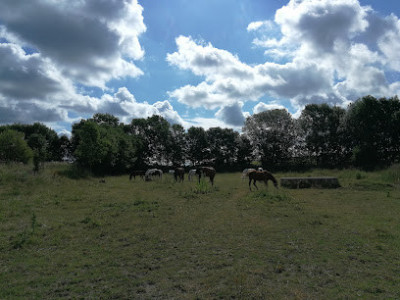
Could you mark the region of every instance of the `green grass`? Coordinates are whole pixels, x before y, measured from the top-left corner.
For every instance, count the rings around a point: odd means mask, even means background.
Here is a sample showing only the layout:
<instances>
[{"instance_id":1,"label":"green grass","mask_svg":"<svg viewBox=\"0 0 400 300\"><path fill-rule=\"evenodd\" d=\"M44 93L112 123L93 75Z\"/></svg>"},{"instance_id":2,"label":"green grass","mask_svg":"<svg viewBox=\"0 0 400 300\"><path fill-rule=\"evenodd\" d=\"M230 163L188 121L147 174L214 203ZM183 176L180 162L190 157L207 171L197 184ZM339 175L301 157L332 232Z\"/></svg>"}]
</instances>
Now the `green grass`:
<instances>
[{"instance_id":1,"label":"green grass","mask_svg":"<svg viewBox=\"0 0 400 300\"><path fill-rule=\"evenodd\" d=\"M208 181L176 183L171 176L165 175L162 181L145 182L139 179L129 181L128 176L105 177L105 183L87 175L78 180L67 177L71 172L63 165L48 166L35 177L28 166L0 166L0 299L80 299L147 299L151 298L174 299L353 299L400 299L400 226L398 220L400 213L400 197L399 166L376 172L363 172L356 170L314 170L307 173L275 174L278 179L284 176L337 176L342 187L338 189L310 189L296 190L278 189L258 183L259 191L249 192L248 182L242 182L240 173L216 174L214 187ZM58 169L61 176L51 176Z\"/></svg>"}]
</instances>

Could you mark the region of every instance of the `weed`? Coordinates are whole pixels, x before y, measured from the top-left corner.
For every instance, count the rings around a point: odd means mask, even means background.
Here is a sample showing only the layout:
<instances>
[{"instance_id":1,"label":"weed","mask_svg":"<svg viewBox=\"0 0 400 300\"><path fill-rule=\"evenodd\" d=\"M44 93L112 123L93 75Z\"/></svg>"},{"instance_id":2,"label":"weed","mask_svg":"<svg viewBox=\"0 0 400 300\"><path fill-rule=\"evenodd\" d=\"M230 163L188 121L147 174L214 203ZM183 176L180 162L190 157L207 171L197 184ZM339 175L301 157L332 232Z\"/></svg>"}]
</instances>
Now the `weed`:
<instances>
[{"instance_id":1,"label":"weed","mask_svg":"<svg viewBox=\"0 0 400 300\"><path fill-rule=\"evenodd\" d=\"M206 194L211 192L211 189L209 184L203 176L198 183L197 181L197 183L194 189L194 193L199 194Z\"/></svg>"}]
</instances>

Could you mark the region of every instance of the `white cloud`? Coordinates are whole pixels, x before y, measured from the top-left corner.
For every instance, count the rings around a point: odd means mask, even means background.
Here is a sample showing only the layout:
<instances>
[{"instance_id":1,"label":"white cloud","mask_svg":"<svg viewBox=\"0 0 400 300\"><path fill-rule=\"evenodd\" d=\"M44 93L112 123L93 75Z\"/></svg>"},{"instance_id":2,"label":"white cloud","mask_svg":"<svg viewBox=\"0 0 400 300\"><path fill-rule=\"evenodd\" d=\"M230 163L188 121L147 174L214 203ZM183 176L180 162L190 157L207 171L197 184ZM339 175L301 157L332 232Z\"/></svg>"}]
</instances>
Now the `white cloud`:
<instances>
[{"instance_id":1,"label":"white cloud","mask_svg":"<svg viewBox=\"0 0 400 300\"><path fill-rule=\"evenodd\" d=\"M221 109L216 112L215 116L226 124L233 126L242 126L245 120L245 116L242 110L243 104L244 103L240 102L232 105L222 107Z\"/></svg>"},{"instance_id":2,"label":"white cloud","mask_svg":"<svg viewBox=\"0 0 400 300\"><path fill-rule=\"evenodd\" d=\"M256 114L264 111L276 109L287 109L282 105L277 103L271 102L267 104L263 102L259 102L259 103L255 105L253 109L253 113Z\"/></svg>"},{"instance_id":3,"label":"white cloud","mask_svg":"<svg viewBox=\"0 0 400 300\"><path fill-rule=\"evenodd\" d=\"M100 99L96 101L93 111L109 113L119 117L122 122L129 123L134 118L146 118L155 115L159 115L163 117L172 124L184 124L184 121L174 109L168 100L158 102L151 104L144 102L143 103L137 102L133 94L132 95L126 87L121 88L113 95L106 94Z\"/></svg>"},{"instance_id":4,"label":"white cloud","mask_svg":"<svg viewBox=\"0 0 400 300\"><path fill-rule=\"evenodd\" d=\"M203 127L206 131L210 128L216 127L225 128L230 128L237 131L241 131L242 125L238 126L229 125L223 121L216 118L195 117L184 124L184 127L187 129L191 127L191 126L198 127Z\"/></svg>"},{"instance_id":5,"label":"white cloud","mask_svg":"<svg viewBox=\"0 0 400 300\"><path fill-rule=\"evenodd\" d=\"M291 101L292 107L300 111L307 103L326 103L346 106L350 101L369 94L376 96L391 96L399 90L399 85L386 79L387 71L400 71L400 23L397 16L381 17L368 6L361 6L358 0L313 0L305 1L291 0L288 4L277 11L274 20L255 21L249 24L247 30L257 34L252 44L266 48L267 59L277 59L277 63L269 61L258 65L249 65L241 61L238 56L203 42L197 42L190 37L181 36L176 39L177 51L167 56L167 60L170 64L204 78L204 81L195 86L187 85L170 92L169 96L191 107L203 107L207 109L219 108L217 116L222 120L231 122L239 118L228 118L229 113L237 114L239 102L256 101L265 96L275 98L278 106L280 100ZM258 111L269 107L259 103L253 110Z\"/></svg>"},{"instance_id":6,"label":"white cloud","mask_svg":"<svg viewBox=\"0 0 400 300\"><path fill-rule=\"evenodd\" d=\"M110 80L126 76L136 77L144 73L132 62L143 58L144 52L139 42L139 36L146 31L142 13L143 9L136 0L117 1L101 0L82 0L78 1L60 0L41 0L21 1L5 0L0 2L0 123L20 122L24 123L43 122L58 128L57 122L71 122L68 112L73 112L77 115L87 116L99 112L111 113L128 122L134 117L145 117L158 113L171 122L184 122L168 101L158 102L152 105L147 103L138 103L130 92L125 88L121 88L114 95L106 94L99 98L81 94L79 86L85 87L94 86L107 90L106 85Z\"/></svg>"},{"instance_id":7,"label":"white cloud","mask_svg":"<svg viewBox=\"0 0 400 300\"><path fill-rule=\"evenodd\" d=\"M248 25L247 30L248 31L253 31L260 30L264 28L267 30L269 30L273 28L275 26L273 22L269 20L264 20L266 21L260 21L252 22Z\"/></svg>"},{"instance_id":8,"label":"white cloud","mask_svg":"<svg viewBox=\"0 0 400 300\"><path fill-rule=\"evenodd\" d=\"M140 59L144 53L138 41L138 36L146 30L142 15L142 8L136 0L126 1L103 1L86 0L73 2L64 0L58 1L47 0L17 1L4 0L0 4L0 19L3 25L2 33L6 38L15 37L14 42L22 46L31 48L40 53L43 58L51 61L63 75L82 84L94 86L105 87L105 83L111 79L126 76L138 76L143 73L129 59Z\"/></svg>"}]
</instances>

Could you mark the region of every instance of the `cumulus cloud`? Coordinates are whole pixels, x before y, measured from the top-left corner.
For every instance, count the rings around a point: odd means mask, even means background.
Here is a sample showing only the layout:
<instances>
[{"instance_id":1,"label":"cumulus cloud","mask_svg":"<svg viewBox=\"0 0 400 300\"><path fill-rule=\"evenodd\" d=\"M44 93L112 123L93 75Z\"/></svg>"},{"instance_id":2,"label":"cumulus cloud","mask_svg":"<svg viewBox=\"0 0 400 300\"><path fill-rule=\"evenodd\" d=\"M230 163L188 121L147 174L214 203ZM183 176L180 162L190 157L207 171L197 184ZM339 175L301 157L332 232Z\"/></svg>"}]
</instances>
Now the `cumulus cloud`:
<instances>
[{"instance_id":1,"label":"cumulus cloud","mask_svg":"<svg viewBox=\"0 0 400 300\"><path fill-rule=\"evenodd\" d=\"M71 2L66 0L56 1L46 0L18 1L6 0L0 2L0 20L4 25L2 31L4 36L10 41L32 49L43 57L49 60L67 77L86 85L105 87L105 83L110 79L125 76L138 76L143 73L128 59L140 59L144 53L138 41L138 36L146 30L142 15L142 8L136 0L128 1L100 1L88 0Z\"/></svg>"},{"instance_id":2,"label":"cumulus cloud","mask_svg":"<svg viewBox=\"0 0 400 300\"><path fill-rule=\"evenodd\" d=\"M282 105L277 103L272 102L267 104L263 102L260 102L254 106L253 111L254 114L260 113L264 111L276 109L286 109L285 106Z\"/></svg>"},{"instance_id":3,"label":"cumulus cloud","mask_svg":"<svg viewBox=\"0 0 400 300\"><path fill-rule=\"evenodd\" d=\"M159 115L163 117L172 124L184 124L184 121L173 107L168 100L155 102L153 105L146 102L137 102L133 94L132 95L126 87L122 87L113 95L106 94L101 99L97 100L93 103L92 109L99 112L110 113L120 117L121 121L128 123L134 118L146 118L155 115Z\"/></svg>"},{"instance_id":4,"label":"cumulus cloud","mask_svg":"<svg viewBox=\"0 0 400 300\"><path fill-rule=\"evenodd\" d=\"M20 1L6 0L0 2L0 123L19 122L23 123L42 122L49 124L63 132L67 132L56 122L73 122L68 113L73 112L79 116L89 116L97 112L113 114L128 123L133 118L146 117L156 114L163 116L171 123L185 123L168 100L160 101L153 104L137 102L134 96L125 88L119 88L115 94L105 93L99 98L81 94L77 86L87 87L91 86L103 88L107 92L106 84L112 79L117 79L124 76L137 77L143 73L132 61L143 59L144 51L139 42L139 36L146 31L142 13L143 9L136 0L84 0L80 1L58 0L44 0Z\"/></svg>"},{"instance_id":5,"label":"cumulus cloud","mask_svg":"<svg viewBox=\"0 0 400 300\"><path fill-rule=\"evenodd\" d=\"M218 108L217 117L227 122L236 122L236 117L228 118L229 113L239 115L240 104L249 101L258 101L263 97L274 97L278 106L280 100L290 101L294 109L298 111L308 103L328 103L336 105L346 105L351 101L368 94L379 96L392 96L399 88L399 84L387 82L387 71L399 71L400 23L396 15L385 17L378 15L370 6L362 6L358 0L333 0L303 1L291 0L288 4L277 11L274 20L266 20L253 22L248 25L247 30L256 34L253 44L266 49L266 62L258 65L249 65L241 61L239 57L225 50L216 48L212 44L194 40L190 37L181 36L176 39L177 51L167 55L167 61L172 65L184 70L190 70L193 74L203 77L204 81L195 86L187 85L170 92L169 96L191 107ZM257 104L254 108L254 112L269 108L266 104Z\"/></svg>"},{"instance_id":6,"label":"cumulus cloud","mask_svg":"<svg viewBox=\"0 0 400 300\"><path fill-rule=\"evenodd\" d=\"M222 107L221 109L216 112L215 116L226 124L234 126L242 126L245 120L245 116L242 110L243 104L244 103L240 102L232 105Z\"/></svg>"}]
</instances>

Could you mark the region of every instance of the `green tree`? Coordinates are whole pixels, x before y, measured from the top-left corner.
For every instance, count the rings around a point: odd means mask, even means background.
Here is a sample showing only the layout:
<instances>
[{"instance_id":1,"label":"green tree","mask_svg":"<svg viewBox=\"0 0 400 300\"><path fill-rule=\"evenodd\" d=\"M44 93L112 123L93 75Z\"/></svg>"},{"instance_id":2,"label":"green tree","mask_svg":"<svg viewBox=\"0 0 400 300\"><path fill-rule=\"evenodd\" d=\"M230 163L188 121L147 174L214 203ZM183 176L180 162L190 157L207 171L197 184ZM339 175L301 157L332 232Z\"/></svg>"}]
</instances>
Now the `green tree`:
<instances>
[{"instance_id":1,"label":"green tree","mask_svg":"<svg viewBox=\"0 0 400 300\"><path fill-rule=\"evenodd\" d=\"M33 156L34 172L38 172L40 168L40 165L46 160L48 153L48 145L45 137L41 134L34 133L29 136L28 142L27 142L29 146L33 151Z\"/></svg>"},{"instance_id":2,"label":"green tree","mask_svg":"<svg viewBox=\"0 0 400 300\"><path fill-rule=\"evenodd\" d=\"M75 137L78 137L79 142L74 153L74 157L75 156L79 165L88 169L95 172L99 172L102 168L102 164L105 162L107 153L107 143L102 140L100 133L100 126L96 123L92 121L86 121L80 126L79 130L75 130Z\"/></svg>"},{"instance_id":3,"label":"green tree","mask_svg":"<svg viewBox=\"0 0 400 300\"><path fill-rule=\"evenodd\" d=\"M201 164L210 163L210 149L207 137L206 131L201 127L193 127L193 126L188 129L187 135L188 151L188 158L192 163L195 167Z\"/></svg>"},{"instance_id":4,"label":"green tree","mask_svg":"<svg viewBox=\"0 0 400 300\"><path fill-rule=\"evenodd\" d=\"M236 142L238 150L237 155L237 164L239 169L242 170L249 167L254 158L253 148L249 139L245 134L240 134L242 135L238 136Z\"/></svg>"},{"instance_id":5,"label":"green tree","mask_svg":"<svg viewBox=\"0 0 400 300\"><path fill-rule=\"evenodd\" d=\"M295 143L295 127L294 122L289 112L284 109L274 109L255 114L247 118L243 128L243 132L249 139L255 151L255 154L262 163L263 167L272 170L274 170L287 167L288 163L292 155L291 151Z\"/></svg>"},{"instance_id":6,"label":"green tree","mask_svg":"<svg viewBox=\"0 0 400 300\"><path fill-rule=\"evenodd\" d=\"M210 148L210 154L215 166L219 170L231 170L235 167L237 160L237 156L238 148L236 142L239 134L231 129L223 129L219 127L209 128L206 132L208 141Z\"/></svg>"},{"instance_id":7,"label":"green tree","mask_svg":"<svg viewBox=\"0 0 400 300\"><path fill-rule=\"evenodd\" d=\"M1 129L4 130L9 129L21 132L24 134L26 140L29 142L31 135L40 135L44 137L46 141L46 150L45 161L57 161L61 160L62 156L60 154L59 139L57 133L53 130L49 128L45 125L40 123L36 123L32 124L17 124L7 125Z\"/></svg>"},{"instance_id":8,"label":"green tree","mask_svg":"<svg viewBox=\"0 0 400 300\"><path fill-rule=\"evenodd\" d=\"M170 123L162 117L158 115L154 115L145 119L132 119L130 130L131 134L135 135L139 138L140 152L140 158L148 165L169 163L171 156L171 140Z\"/></svg>"},{"instance_id":9,"label":"green tree","mask_svg":"<svg viewBox=\"0 0 400 300\"><path fill-rule=\"evenodd\" d=\"M304 108L298 121L300 129L300 134L304 140L306 153L302 153L315 160L317 165L323 167L330 167L337 166L343 159L343 154L341 143L341 136L339 130L342 119L345 113L344 109L337 107L332 107L326 104L309 104Z\"/></svg>"},{"instance_id":10,"label":"green tree","mask_svg":"<svg viewBox=\"0 0 400 300\"><path fill-rule=\"evenodd\" d=\"M394 161L399 158L400 143L399 141L400 135L399 131L400 119L400 104L397 97L386 99L387 98L377 99L372 96L366 96L352 103L348 108L342 125L342 129L346 136L345 143L346 147L351 150L353 164L358 167L369 169L382 165L386 165Z\"/></svg>"},{"instance_id":11,"label":"green tree","mask_svg":"<svg viewBox=\"0 0 400 300\"><path fill-rule=\"evenodd\" d=\"M170 161L171 159L173 165L177 166L182 165L184 164L187 156L187 150L186 133L182 125L177 124L173 124L171 127L171 135L170 146L171 152Z\"/></svg>"},{"instance_id":12,"label":"green tree","mask_svg":"<svg viewBox=\"0 0 400 300\"><path fill-rule=\"evenodd\" d=\"M97 113L93 115L92 119L88 119L98 124L99 125L104 125L104 124L109 126L116 127L119 125L119 119L116 117L110 114L106 113L106 114L101 113Z\"/></svg>"},{"instance_id":13,"label":"green tree","mask_svg":"<svg viewBox=\"0 0 400 300\"><path fill-rule=\"evenodd\" d=\"M0 161L5 162L21 162L27 164L32 157L33 154L27 143L24 139L24 133L13 130L7 129L0 134Z\"/></svg>"}]
</instances>

